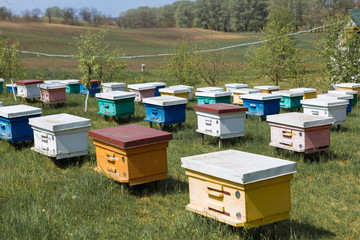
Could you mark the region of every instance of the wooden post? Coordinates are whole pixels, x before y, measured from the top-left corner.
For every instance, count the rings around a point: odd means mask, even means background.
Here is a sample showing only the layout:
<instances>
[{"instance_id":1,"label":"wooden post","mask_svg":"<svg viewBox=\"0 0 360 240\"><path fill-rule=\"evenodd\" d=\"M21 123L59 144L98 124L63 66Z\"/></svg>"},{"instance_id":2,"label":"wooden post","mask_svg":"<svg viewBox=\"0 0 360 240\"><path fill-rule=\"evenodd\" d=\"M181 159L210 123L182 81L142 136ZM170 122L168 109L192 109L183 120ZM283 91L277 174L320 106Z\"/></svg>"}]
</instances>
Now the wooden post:
<instances>
[{"instance_id":1,"label":"wooden post","mask_svg":"<svg viewBox=\"0 0 360 240\"><path fill-rule=\"evenodd\" d=\"M222 140L219 136L218 141L218 146L220 150L222 147Z\"/></svg>"},{"instance_id":2,"label":"wooden post","mask_svg":"<svg viewBox=\"0 0 360 240\"><path fill-rule=\"evenodd\" d=\"M149 123L151 129L153 126L151 120Z\"/></svg>"}]
</instances>

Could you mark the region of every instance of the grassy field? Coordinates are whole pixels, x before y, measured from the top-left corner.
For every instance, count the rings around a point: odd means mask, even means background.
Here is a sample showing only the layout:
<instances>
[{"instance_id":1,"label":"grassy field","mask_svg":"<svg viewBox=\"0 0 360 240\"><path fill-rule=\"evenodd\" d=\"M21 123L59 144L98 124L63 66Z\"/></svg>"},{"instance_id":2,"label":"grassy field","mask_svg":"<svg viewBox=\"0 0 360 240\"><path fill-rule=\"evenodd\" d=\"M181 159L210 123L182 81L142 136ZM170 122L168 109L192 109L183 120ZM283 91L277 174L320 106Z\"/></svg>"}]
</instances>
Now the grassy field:
<instances>
[{"instance_id":1,"label":"grassy field","mask_svg":"<svg viewBox=\"0 0 360 240\"><path fill-rule=\"evenodd\" d=\"M95 148L89 138L90 153L85 159L77 159L53 161L47 157L30 150L32 142L13 145L0 140L0 239L210 239L270 239L271 226L266 226L249 230L234 228L210 219L186 211L185 207L189 200L187 179L180 163L181 157L218 151L216 138L205 137L205 145L201 145L199 135L195 131L197 127L196 115L193 109L195 102L191 102L186 110L186 123L181 126L165 129L174 135L168 149L168 178L160 182L159 190L154 189L156 185L152 183L131 187L122 195L119 184L97 173L93 169L96 165ZM278 151L268 145L270 141L270 129L267 122L260 122L255 118L250 117L245 120L245 136L238 140L224 140L223 149L233 149L285 159L297 162L297 173L291 183L291 200L292 208L290 221L280 222L278 237L284 239L357 239L359 235L360 194L360 155L355 145L360 141L360 109L358 105L348 117L345 124L339 132L334 127L331 131L331 148L326 152L304 156L300 154L283 150ZM205 40L214 39L221 46L253 41L259 38L260 34L222 34L190 29L171 30L167 29L153 30L120 30L110 28L109 43L125 48L128 55L160 53L166 52L177 39L185 35L194 43L202 47ZM21 49L26 50L71 54L74 50L66 43L87 28L42 24L26 24L12 25L8 23L0 22L0 29L10 38L21 39ZM135 114L130 121L112 122L97 114L98 107L96 98L89 98L89 113L83 113L85 96L68 94L66 106L52 109L47 106L43 107L43 116L64 112L91 119L92 124L91 129L99 129L132 123L146 126L144 106L136 102ZM31 55L22 55L26 69L24 78L53 79L79 78L79 73L76 68L77 60L39 57ZM176 84L175 79L159 67L165 63L163 58L144 60L150 70L144 73L137 71L142 59L128 61L130 67L126 83L149 81L164 81L169 85ZM236 48L226 52L228 61L237 63L242 67L238 73L242 82L252 85L271 83L259 78L254 70L247 69L244 57L245 48ZM299 45L310 56L314 45L315 35L307 34L296 37ZM320 79L317 72L304 86L327 90L330 83ZM0 95L0 99L6 106L21 103L41 107L41 103L14 102L13 97L5 92ZM280 86L285 89L301 84L285 80ZM309 59L309 65L316 69L316 57ZM223 87L226 80L218 85Z\"/></svg>"}]
</instances>

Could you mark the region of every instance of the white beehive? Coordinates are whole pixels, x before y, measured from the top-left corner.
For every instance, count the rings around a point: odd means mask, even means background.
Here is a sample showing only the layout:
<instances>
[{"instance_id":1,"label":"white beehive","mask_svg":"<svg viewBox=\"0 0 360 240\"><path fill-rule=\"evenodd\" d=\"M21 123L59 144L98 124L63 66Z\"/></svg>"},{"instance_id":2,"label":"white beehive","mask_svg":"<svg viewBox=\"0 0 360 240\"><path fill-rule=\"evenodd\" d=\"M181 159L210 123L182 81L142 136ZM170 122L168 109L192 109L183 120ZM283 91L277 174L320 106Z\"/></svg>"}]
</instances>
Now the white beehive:
<instances>
[{"instance_id":1,"label":"white beehive","mask_svg":"<svg viewBox=\"0 0 360 240\"><path fill-rule=\"evenodd\" d=\"M67 158L86 155L88 154L88 131L91 124L90 120L85 118L63 113L64 114L58 114L35 118L31 118L29 122L34 132L34 145L33 150L42 154L59 159Z\"/></svg>"},{"instance_id":2,"label":"white beehive","mask_svg":"<svg viewBox=\"0 0 360 240\"><path fill-rule=\"evenodd\" d=\"M204 87L202 88L197 88L197 92L223 92L224 90L223 88L217 87Z\"/></svg>"},{"instance_id":3,"label":"white beehive","mask_svg":"<svg viewBox=\"0 0 360 240\"><path fill-rule=\"evenodd\" d=\"M4 106L3 105L2 101L1 103L0 101L0 107Z\"/></svg>"},{"instance_id":4,"label":"white beehive","mask_svg":"<svg viewBox=\"0 0 360 240\"><path fill-rule=\"evenodd\" d=\"M115 82L110 82L106 83L102 83L103 94L104 93L105 93L113 91L125 91L126 84L125 83Z\"/></svg>"},{"instance_id":5,"label":"white beehive","mask_svg":"<svg viewBox=\"0 0 360 240\"><path fill-rule=\"evenodd\" d=\"M225 84L226 91L228 92L232 92L234 90L244 88L248 88L248 84L232 83L228 84Z\"/></svg>"}]
</instances>

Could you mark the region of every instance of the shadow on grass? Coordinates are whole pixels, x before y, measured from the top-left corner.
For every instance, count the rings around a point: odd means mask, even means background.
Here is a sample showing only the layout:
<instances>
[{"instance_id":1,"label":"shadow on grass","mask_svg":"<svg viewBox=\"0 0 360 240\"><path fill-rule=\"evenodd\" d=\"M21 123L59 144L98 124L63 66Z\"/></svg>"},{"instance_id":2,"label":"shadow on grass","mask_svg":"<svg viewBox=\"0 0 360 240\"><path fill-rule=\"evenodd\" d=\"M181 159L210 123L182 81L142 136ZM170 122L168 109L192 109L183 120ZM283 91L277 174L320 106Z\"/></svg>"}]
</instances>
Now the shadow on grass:
<instances>
[{"instance_id":1,"label":"shadow on grass","mask_svg":"<svg viewBox=\"0 0 360 240\"><path fill-rule=\"evenodd\" d=\"M30 148L34 146L34 142L31 140L29 141L20 142L14 143L13 144L9 142L8 141L9 147L12 146L14 147L14 149L19 151L23 149Z\"/></svg>"},{"instance_id":2,"label":"shadow on grass","mask_svg":"<svg viewBox=\"0 0 360 240\"><path fill-rule=\"evenodd\" d=\"M84 164L88 162L92 162L94 161L96 162L96 155L94 154L88 154L90 155L75 157L71 158L67 158L61 159L51 158L52 162L59 168L62 169L66 169L72 167L80 167ZM95 160L93 160L94 158Z\"/></svg>"},{"instance_id":3,"label":"shadow on grass","mask_svg":"<svg viewBox=\"0 0 360 240\"><path fill-rule=\"evenodd\" d=\"M222 141L222 149L224 148L228 148L233 147L239 145L243 145L248 142L252 142L256 141L256 136L249 135L245 135L241 137L236 137L224 139L220 140ZM218 137L216 137L205 135L204 137L205 141L204 145L209 145L218 146Z\"/></svg>"},{"instance_id":4,"label":"shadow on grass","mask_svg":"<svg viewBox=\"0 0 360 240\"><path fill-rule=\"evenodd\" d=\"M145 197L149 197L155 194L159 194L160 193L164 196L166 195L170 195L181 192L188 192L188 190L189 186L187 182L185 182L175 179L171 177L169 177L166 179L154 182L147 183L134 186L128 188L130 194L135 196L139 198Z\"/></svg>"}]
</instances>

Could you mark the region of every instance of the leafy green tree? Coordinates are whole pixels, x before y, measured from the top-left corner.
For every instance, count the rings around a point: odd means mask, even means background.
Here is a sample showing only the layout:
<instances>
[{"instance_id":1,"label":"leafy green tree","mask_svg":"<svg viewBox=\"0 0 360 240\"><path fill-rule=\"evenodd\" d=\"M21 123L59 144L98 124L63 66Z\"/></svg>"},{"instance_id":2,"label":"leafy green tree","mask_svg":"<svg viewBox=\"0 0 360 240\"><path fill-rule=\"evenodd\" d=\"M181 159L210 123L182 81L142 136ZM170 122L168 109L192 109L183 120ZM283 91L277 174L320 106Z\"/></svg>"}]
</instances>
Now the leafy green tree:
<instances>
[{"instance_id":1,"label":"leafy green tree","mask_svg":"<svg viewBox=\"0 0 360 240\"><path fill-rule=\"evenodd\" d=\"M330 19L327 27L324 32L323 36L319 41L318 49L325 62L325 70L331 81L331 83L344 82L360 82L360 37L358 28L353 28L350 24L350 17L348 16L342 17L338 16Z\"/></svg>"}]
</instances>

